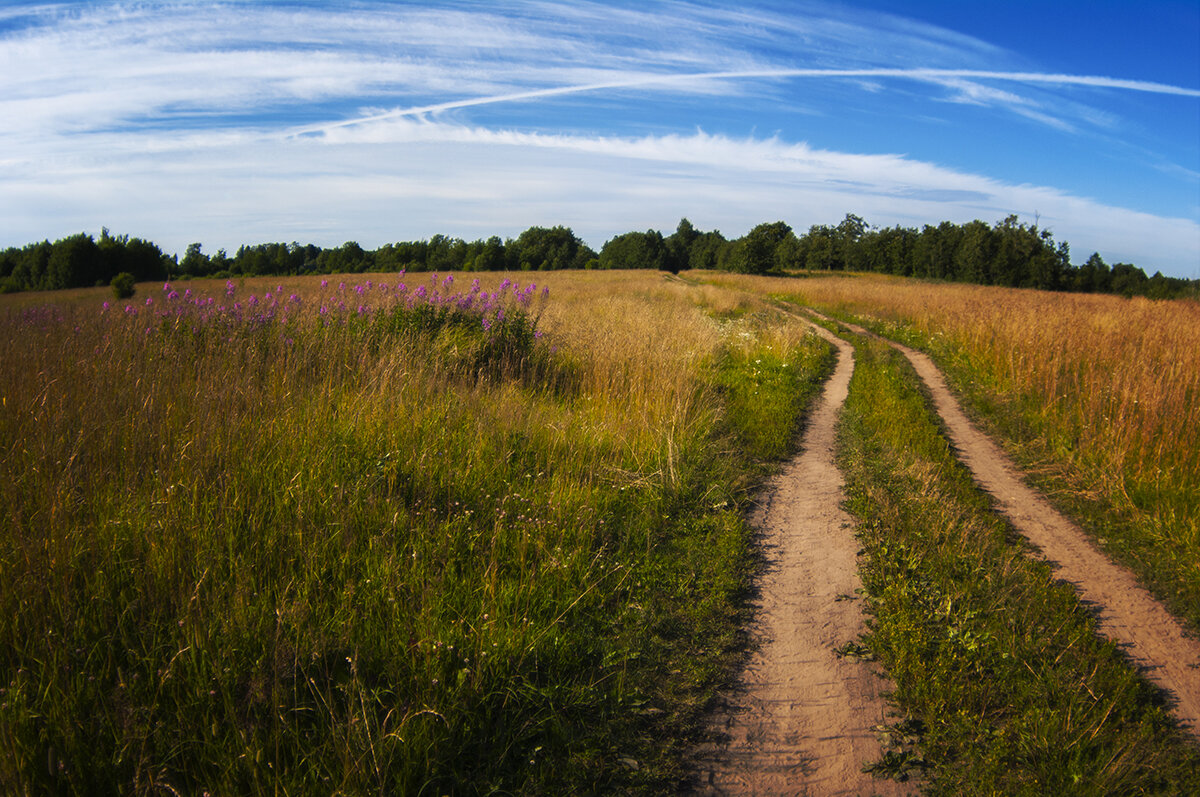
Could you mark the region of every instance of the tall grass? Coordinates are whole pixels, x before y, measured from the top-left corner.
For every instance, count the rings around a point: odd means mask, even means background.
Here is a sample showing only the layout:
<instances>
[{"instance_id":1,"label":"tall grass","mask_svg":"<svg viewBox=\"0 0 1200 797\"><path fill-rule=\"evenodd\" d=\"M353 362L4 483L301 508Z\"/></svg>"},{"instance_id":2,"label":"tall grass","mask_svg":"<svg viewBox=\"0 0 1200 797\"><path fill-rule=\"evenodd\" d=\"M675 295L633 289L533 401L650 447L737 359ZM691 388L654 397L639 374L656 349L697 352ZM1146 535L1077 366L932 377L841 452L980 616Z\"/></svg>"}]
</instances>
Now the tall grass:
<instances>
[{"instance_id":1,"label":"tall grass","mask_svg":"<svg viewBox=\"0 0 1200 797\"><path fill-rule=\"evenodd\" d=\"M991 503L955 456L905 359L880 342L859 340L857 367L840 429L841 463L847 475L850 510L859 518L864 554L863 578L875 616L868 642L896 684L895 696L906 716L891 732L902 741L918 743L919 749L884 762L894 770L922 768L932 794L1193 794L1200 788L1200 751L1174 727L1160 696L1121 656L1115 644L1097 636L1094 618L1069 586L1055 580L1049 565L1028 556L1025 543L991 512Z\"/></svg>"},{"instance_id":2,"label":"tall grass","mask_svg":"<svg viewBox=\"0 0 1200 797\"><path fill-rule=\"evenodd\" d=\"M826 348L795 325L758 314L722 321L705 310L704 291L647 274L557 275L544 305L541 289L388 279L382 286L337 278L142 287L134 302L101 308L98 292L43 307L27 296L0 314L0 590L0 790L11 793L461 793L668 788L682 777L682 762L701 707L731 665L749 554L740 508L765 459L780 454L753 441L787 436L827 358ZM733 401L755 389L786 411L733 424Z\"/></svg>"},{"instance_id":3,"label":"tall grass","mask_svg":"<svg viewBox=\"0 0 1200 797\"><path fill-rule=\"evenodd\" d=\"M756 289L796 295L823 309L852 315L881 333L931 352L976 415L982 418L1040 485L1194 629L1200 630L1200 304L1190 300L1163 301L918 282L896 278L857 276L760 281Z\"/></svg>"}]
</instances>

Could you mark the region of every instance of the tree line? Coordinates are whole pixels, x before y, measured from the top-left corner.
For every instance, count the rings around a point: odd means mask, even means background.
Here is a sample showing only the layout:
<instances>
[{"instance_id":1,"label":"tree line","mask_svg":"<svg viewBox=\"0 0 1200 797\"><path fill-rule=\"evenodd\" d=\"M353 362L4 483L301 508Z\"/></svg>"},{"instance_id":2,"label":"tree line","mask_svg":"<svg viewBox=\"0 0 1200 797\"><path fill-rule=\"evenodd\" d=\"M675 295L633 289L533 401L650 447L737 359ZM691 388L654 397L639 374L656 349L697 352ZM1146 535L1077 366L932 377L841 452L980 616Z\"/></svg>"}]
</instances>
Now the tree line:
<instances>
[{"instance_id":1,"label":"tree line","mask_svg":"<svg viewBox=\"0 0 1200 797\"><path fill-rule=\"evenodd\" d=\"M936 226L876 228L850 213L837 225L815 225L799 236L783 221L760 224L738 239L727 239L718 231L699 231L685 217L669 236L655 230L623 233L607 241L598 253L566 227L530 227L514 239L489 238L471 241L439 235L426 240L392 243L368 251L352 240L332 249L292 242L242 245L232 257L222 249L209 256L198 242L188 246L182 258L166 255L153 242L102 232L98 241L83 232L52 243L48 241L0 251L0 292L108 285L118 274L128 274L138 281L216 277L386 271L518 271L574 269L656 269L673 272L702 269L761 274L795 271L866 271L935 280L1063 291L1098 292L1166 298L1200 294L1200 281L1146 275L1142 269L1127 263L1108 264L1096 253L1081 265L1072 265L1067 242L1056 243L1050 231L1011 216L993 225L977 220L962 225L946 221Z\"/></svg>"}]
</instances>

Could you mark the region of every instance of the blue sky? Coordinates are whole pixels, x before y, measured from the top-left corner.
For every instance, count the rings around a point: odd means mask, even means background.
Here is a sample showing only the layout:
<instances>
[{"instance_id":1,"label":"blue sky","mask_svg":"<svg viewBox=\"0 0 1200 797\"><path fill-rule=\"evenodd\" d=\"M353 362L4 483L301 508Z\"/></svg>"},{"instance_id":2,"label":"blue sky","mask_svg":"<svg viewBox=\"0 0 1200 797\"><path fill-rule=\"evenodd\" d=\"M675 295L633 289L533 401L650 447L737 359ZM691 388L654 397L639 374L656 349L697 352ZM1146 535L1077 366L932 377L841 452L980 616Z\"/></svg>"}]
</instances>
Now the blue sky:
<instances>
[{"instance_id":1,"label":"blue sky","mask_svg":"<svg viewBox=\"0 0 1200 797\"><path fill-rule=\"evenodd\" d=\"M514 235L531 225L567 224L597 249L615 233L652 228L670 232L681 217L734 238L761 221L785 220L800 232L854 212L877 226L1000 220L1012 212L1070 242L1077 264L1092 252L1174 276L1200 277L1200 5L1193 1L994 2L865 0L841 3L576 2L8 3L0 6L0 247L106 227L155 241L173 253L199 240L207 251L272 240L335 245L352 239L367 247L442 234L467 238Z\"/></svg>"}]
</instances>

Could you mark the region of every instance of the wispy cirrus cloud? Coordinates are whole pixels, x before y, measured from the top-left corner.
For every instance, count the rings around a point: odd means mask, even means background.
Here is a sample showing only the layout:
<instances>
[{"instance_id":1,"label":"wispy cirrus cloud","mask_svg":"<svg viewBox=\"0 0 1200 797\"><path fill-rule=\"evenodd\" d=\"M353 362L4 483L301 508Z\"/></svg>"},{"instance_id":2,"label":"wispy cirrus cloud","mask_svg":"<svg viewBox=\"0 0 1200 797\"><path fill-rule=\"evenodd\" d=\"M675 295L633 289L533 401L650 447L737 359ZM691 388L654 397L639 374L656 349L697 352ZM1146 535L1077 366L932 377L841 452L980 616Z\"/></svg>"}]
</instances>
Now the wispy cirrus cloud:
<instances>
[{"instance_id":1,"label":"wispy cirrus cloud","mask_svg":"<svg viewBox=\"0 0 1200 797\"><path fill-rule=\"evenodd\" d=\"M912 20L815 2L772 8L691 2L514 2L495 7L449 0L419 5L364 1L349 3L47 3L0 10L0 236L0 246L106 225L155 238L177 249L198 238L215 246L293 237L331 244L352 237L369 244L442 232L463 235L511 234L530 224L570 222L597 244L616 232L674 223L681 214L735 235L765 218L783 217L800 227L853 211L879 224L1001 218L1011 212L1038 213L1062 236L1077 231L1088 248L1117 247L1114 220L1139 231L1139 246L1170 263L1185 263L1200 238L1195 220L1129 210L1025 175L989 175L989 163L946 163L936 146L920 157L893 143L907 123L956 129L982 113L986 124L1085 140L1103 135L1118 141L1131 124L1106 103L1113 95L1192 103L1200 89L1168 83L1048 71L986 41ZM869 126L881 118L889 136L838 146L839 125ZM1150 153L1154 172L1185 181L1196 169Z\"/></svg>"}]
</instances>

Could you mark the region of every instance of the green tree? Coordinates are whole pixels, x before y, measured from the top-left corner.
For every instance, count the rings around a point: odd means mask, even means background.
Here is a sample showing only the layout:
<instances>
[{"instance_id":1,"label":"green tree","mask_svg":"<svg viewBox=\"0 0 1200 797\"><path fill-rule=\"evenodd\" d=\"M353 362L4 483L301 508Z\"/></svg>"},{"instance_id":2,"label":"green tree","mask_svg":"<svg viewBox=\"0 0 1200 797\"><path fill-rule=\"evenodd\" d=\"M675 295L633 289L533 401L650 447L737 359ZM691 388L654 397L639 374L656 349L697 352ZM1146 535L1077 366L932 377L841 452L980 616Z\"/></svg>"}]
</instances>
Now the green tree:
<instances>
[{"instance_id":1,"label":"green tree","mask_svg":"<svg viewBox=\"0 0 1200 797\"><path fill-rule=\"evenodd\" d=\"M44 285L45 289L57 289L74 287L91 286L102 280L102 259L100 250L90 235L82 233L57 241L53 246L48 263Z\"/></svg>"},{"instance_id":2,"label":"green tree","mask_svg":"<svg viewBox=\"0 0 1200 797\"><path fill-rule=\"evenodd\" d=\"M782 221L757 225L738 241L730 262L730 269L740 273L765 274L778 268L776 253L783 242L792 232L791 227Z\"/></svg>"},{"instance_id":3,"label":"green tree","mask_svg":"<svg viewBox=\"0 0 1200 797\"><path fill-rule=\"evenodd\" d=\"M701 234L686 217L680 220L674 233L666 239L670 261L667 268L674 273L691 268L691 252L693 244L700 238Z\"/></svg>"},{"instance_id":4,"label":"green tree","mask_svg":"<svg viewBox=\"0 0 1200 797\"><path fill-rule=\"evenodd\" d=\"M541 270L562 269L583 269L589 259L597 257L596 253L567 227L557 226L552 228L532 227L526 230L513 242L505 246L508 268Z\"/></svg>"},{"instance_id":5,"label":"green tree","mask_svg":"<svg viewBox=\"0 0 1200 797\"><path fill-rule=\"evenodd\" d=\"M599 255L600 269L649 269L678 271L672 268L673 258L669 248L660 232L653 230L643 232L631 232L614 237L603 246Z\"/></svg>"},{"instance_id":6,"label":"green tree","mask_svg":"<svg viewBox=\"0 0 1200 797\"><path fill-rule=\"evenodd\" d=\"M184 255L179 264L181 271L186 274L197 276L205 275L210 272L209 266L210 258L202 252L202 244L197 241L188 245Z\"/></svg>"}]
</instances>

